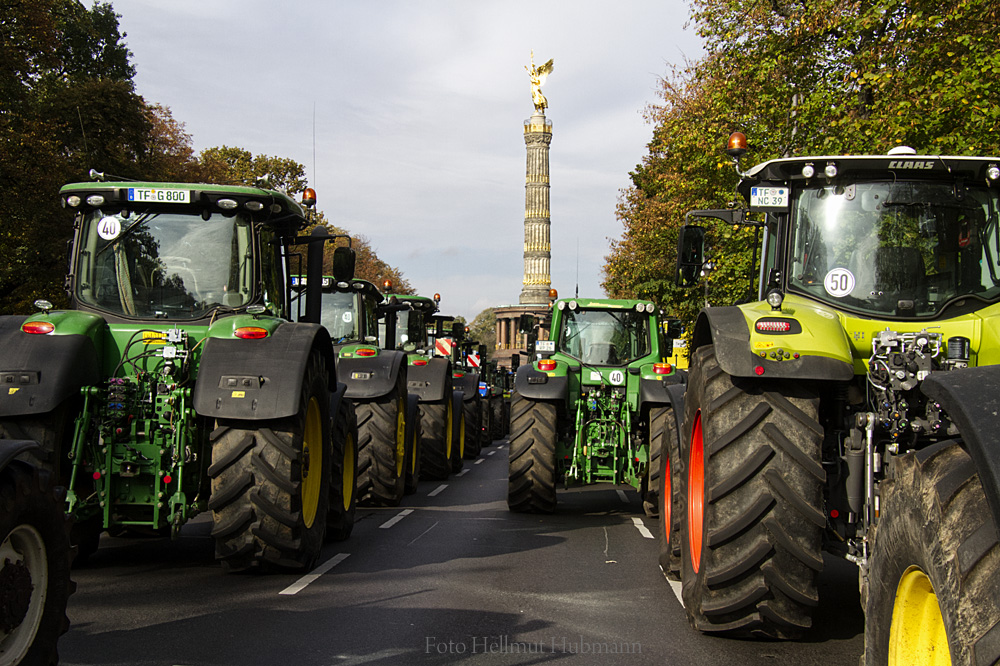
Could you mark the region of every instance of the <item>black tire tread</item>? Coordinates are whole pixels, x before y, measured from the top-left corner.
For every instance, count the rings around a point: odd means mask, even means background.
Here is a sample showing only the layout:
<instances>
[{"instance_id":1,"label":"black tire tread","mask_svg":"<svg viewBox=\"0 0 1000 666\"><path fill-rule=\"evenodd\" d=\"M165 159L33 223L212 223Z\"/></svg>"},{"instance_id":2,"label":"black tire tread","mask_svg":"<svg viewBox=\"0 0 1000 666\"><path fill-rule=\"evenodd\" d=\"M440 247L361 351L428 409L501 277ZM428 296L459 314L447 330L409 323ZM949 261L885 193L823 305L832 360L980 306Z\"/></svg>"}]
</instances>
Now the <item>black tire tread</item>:
<instances>
[{"instance_id":1,"label":"black tire tread","mask_svg":"<svg viewBox=\"0 0 1000 666\"><path fill-rule=\"evenodd\" d=\"M554 404L527 399L515 393L512 402L512 424L510 436L508 494L508 508L514 512L553 513L557 504L555 471L556 467L555 455L557 410Z\"/></svg>"}]
</instances>

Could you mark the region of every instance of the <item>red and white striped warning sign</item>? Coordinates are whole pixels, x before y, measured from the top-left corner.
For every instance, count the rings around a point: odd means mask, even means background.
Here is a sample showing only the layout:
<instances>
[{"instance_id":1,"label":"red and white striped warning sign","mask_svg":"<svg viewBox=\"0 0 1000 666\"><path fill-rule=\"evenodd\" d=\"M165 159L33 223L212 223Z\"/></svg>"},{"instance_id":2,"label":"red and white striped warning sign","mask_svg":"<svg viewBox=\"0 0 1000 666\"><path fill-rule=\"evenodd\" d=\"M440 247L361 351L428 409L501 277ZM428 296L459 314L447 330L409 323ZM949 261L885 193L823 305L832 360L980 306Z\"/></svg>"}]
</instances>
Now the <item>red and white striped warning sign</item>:
<instances>
[{"instance_id":1,"label":"red and white striped warning sign","mask_svg":"<svg viewBox=\"0 0 1000 666\"><path fill-rule=\"evenodd\" d=\"M480 355L476 352L470 352L467 357L469 365L474 368L480 368Z\"/></svg>"},{"instance_id":2,"label":"red and white striped warning sign","mask_svg":"<svg viewBox=\"0 0 1000 666\"><path fill-rule=\"evenodd\" d=\"M436 355L441 356L450 357L452 353L453 343L453 338L439 338L435 340L435 351Z\"/></svg>"}]
</instances>

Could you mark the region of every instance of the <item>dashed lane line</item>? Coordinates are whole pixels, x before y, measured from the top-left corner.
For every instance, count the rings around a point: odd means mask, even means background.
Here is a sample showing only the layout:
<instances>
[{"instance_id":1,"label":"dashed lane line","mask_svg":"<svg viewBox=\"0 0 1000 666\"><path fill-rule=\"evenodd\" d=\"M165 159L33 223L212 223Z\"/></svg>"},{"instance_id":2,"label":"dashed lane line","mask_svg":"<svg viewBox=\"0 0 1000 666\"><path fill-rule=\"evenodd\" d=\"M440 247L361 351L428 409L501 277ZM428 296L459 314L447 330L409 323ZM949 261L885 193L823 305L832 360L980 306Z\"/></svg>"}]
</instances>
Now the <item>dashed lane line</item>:
<instances>
[{"instance_id":1,"label":"dashed lane line","mask_svg":"<svg viewBox=\"0 0 1000 666\"><path fill-rule=\"evenodd\" d=\"M322 575L346 559L351 554L347 553L340 553L315 568L308 574L302 577L297 581L280 592L279 595L294 595L316 580Z\"/></svg>"},{"instance_id":2,"label":"dashed lane line","mask_svg":"<svg viewBox=\"0 0 1000 666\"><path fill-rule=\"evenodd\" d=\"M411 509L404 509L398 514L381 525L380 524L380 529L388 529L392 527L406 516L412 513L414 511Z\"/></svg>"},{"instance_id":3,"label":"dashed lane line","mask_svg":"<svg viewBox=\"0 0 1000 666\"><path fill-rule=\"evenodd\" d=\"M466 474L470 471L471 471L471 468L464 468L456 475L458 476L462 476Z\"/></svg>"},{"instance_id":4,"label":"dashed lane line","mask_svg":"<svg viewBox=\"0 0 1000 666\"><path fill-rule=\"evenodd\" d=\"M649 539L653 539L654 535L650 531L645 525L639 517L632 517L633 524L643 537Z\"/></svg>"},{"instance_id":5,"label":"dashed lane line","mask_svg":"<svg viewBox=\"0 0 1000 666\"><path fill-rule=\"evenodd\" d=\"M433 497L437 495L447 488L449 484L443 484L428 493L428 497Z\"/></svg>"},{"instance_id":6,"label":"dashed lane line","mask_svg":"<svg viewBox=\"0 0 1000 666\"><path fill-rule=\"evenodd\" d=\"M473 464L477 465L483 463L485 460L485 458L478 458Z\"/></svg>"}]
</instances>

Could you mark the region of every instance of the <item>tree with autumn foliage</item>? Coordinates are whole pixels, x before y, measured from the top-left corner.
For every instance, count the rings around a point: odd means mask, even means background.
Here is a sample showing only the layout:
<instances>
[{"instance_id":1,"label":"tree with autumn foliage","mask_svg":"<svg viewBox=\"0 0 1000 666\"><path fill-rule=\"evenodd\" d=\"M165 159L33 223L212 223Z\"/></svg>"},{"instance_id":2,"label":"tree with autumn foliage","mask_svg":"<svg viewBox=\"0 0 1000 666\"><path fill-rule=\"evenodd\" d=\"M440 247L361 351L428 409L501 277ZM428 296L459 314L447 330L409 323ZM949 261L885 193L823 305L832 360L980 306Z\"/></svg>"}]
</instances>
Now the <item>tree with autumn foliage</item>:
<instances>
[{"instance_id":1,"label":"tree with autumn foliage","mask_svg":"<svg viewBox=\"0 0 1000 666\"><path fill-rule=\"evenodd\" d=\"M995 49L995 27L1000 19L1000 6L992 0L812 0L778 0L751 4L740 0L694 0L691 17L705 43L706 56L671 72L661 83L661 102L646 109L654 133L642 162L631 174L632 184L621 196L617 213L625 229L606 258L603 286L610 296L650 298L689 324L704 303L729 304L755 293L751 246L755 245L755 231L708 221L708 251L714 267L702 286L686 290L675 286L676 239L688 210L727 207L734 199L738 176L723 151L729 133L739 130L749 136L751 151L744 166L778 157L809 154L883 153L895 145L906 144L925 154L980 154L996 152L995 129L1000 121L1000 50Z\"/></svg>"}]
</instances>

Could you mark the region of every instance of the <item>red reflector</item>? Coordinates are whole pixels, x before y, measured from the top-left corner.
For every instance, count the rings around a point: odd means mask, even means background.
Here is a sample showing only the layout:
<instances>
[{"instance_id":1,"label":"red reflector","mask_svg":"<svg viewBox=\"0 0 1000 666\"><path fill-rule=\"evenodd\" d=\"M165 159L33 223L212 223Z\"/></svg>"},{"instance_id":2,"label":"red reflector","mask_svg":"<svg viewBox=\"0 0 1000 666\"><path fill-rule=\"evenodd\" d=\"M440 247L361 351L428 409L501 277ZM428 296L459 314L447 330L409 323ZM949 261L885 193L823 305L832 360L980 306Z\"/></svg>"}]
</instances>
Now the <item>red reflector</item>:
<instances>
[{"instance_id":1,"label":"red reflector","mask_svg":"<svg viewBox=\"0 0 1000 666\"><path fill-rule=\"evenodd\" d=\"M425 359L422 359L418 360L414 360L411 365L418 366L426 366L429 362Z\"/></svg>"},{"instance_id":2,"label":"red reflector","mask_svg":"<svg viewBox=\"0 0 1000 666\"><path fill-rule=\"evenodd\" d=\"M54 326L51 322L43 321L32 321L26 322L21 327L23 332L31 334L48 334L54 331Z\"/></svg>"},{"instance_id":3,"label":"red reflector","mask_svg":"<svg viewBox=\"0 0 1000 666\"><path fill-rule=\"evenodd\" d=\"M460 378L464 376L464 373L460 372L456 372L454 373L453 374L453 378Z\"/></svg>"},{"instance_id":4,"label":"red reflector","mask_svg":"<svg viewBox=\"0 0 1000 666\"><path fill-rule=\"evenodd\" d=\"M371 357L377 355L377 350L369 348L360 348L356 350L356 356L367 357Z\"/></svg>"},{"instance_id":5,"label":"red reflector","mask_svg":"<svg viewBox=\"0 0 1000 666\"><path fill-rule=\"evenodd\" d=\"M672 373L672 366L668 363L655 363L653 367L655 374L665 375Z\"/></svg>"},{"instance_id":6,"label":"red reflector","mask_svg":"<svg viewBox=\"0 0 1000 666\"><path fill-rule=\"evenodd\" d=\"M92 477L94 480L98 480L101 478L101 474L99 471L95 471L92 476Z\"/></svg>"},{"instance_id":7,"label":"red reflector","mask_svg":"<svg viewBox=\"0 0 1000 666\"><path fill-rule=\"evenodd\" d=\"M167 484L171 483L172 479L172 476L168 474L163 477L163 484Z\"/></svg>"},{"instance_id":8,"label":"red reflector","mask_svg":"<svg viewBox=\"0 0 1000 666\"><path fill-rule=\"evenodd\" d=\"M791 322L780 320L769 320L765 321L757 321L755 325L756 330L762 332L787 332L791 330L792 326Z\"/></svg>"},{"instance_id":9,"label":"red reflector","mask_svg":"<svg viewBox=\"0 0 1000 666\"><path fill-rule=\"evenodd\" d=\"M556 369L556 362L553 360L540 360L537 365L539 370L544 371L550 371Z\"/></svg>"},{"instance_id":10,"label":"red reflector","mask_svg":"<svg viewBox=\"0 0 1000 666\"><path fill-rule=\"evenodd\" d=\"M830 511L830 514L831 518L838 518L839 516L839 511L835 509L834 509Z\"/></svg>"},{"instance_id":11,"label":"red reflector","mask_svg":"<svg viewBox=\"0 0 1000 666\"><path fill-rule=\"evenodd\" d=\"M267 337L268 333L266 329L258 327L239 327L234 331L234 335L238 338L243 339L261 339Z\"/></svg>"},{"instance_id":12,"label":"red reflector","mask_svg":"<svg viewBox=\"0 0 1000 666\"><path fill-rule=\"evenodd\" d=\"M764 368L761 366L756 366L754 369L755 374L759 376L763 375L764 373Z\"/></svg>"}]
</instances>

